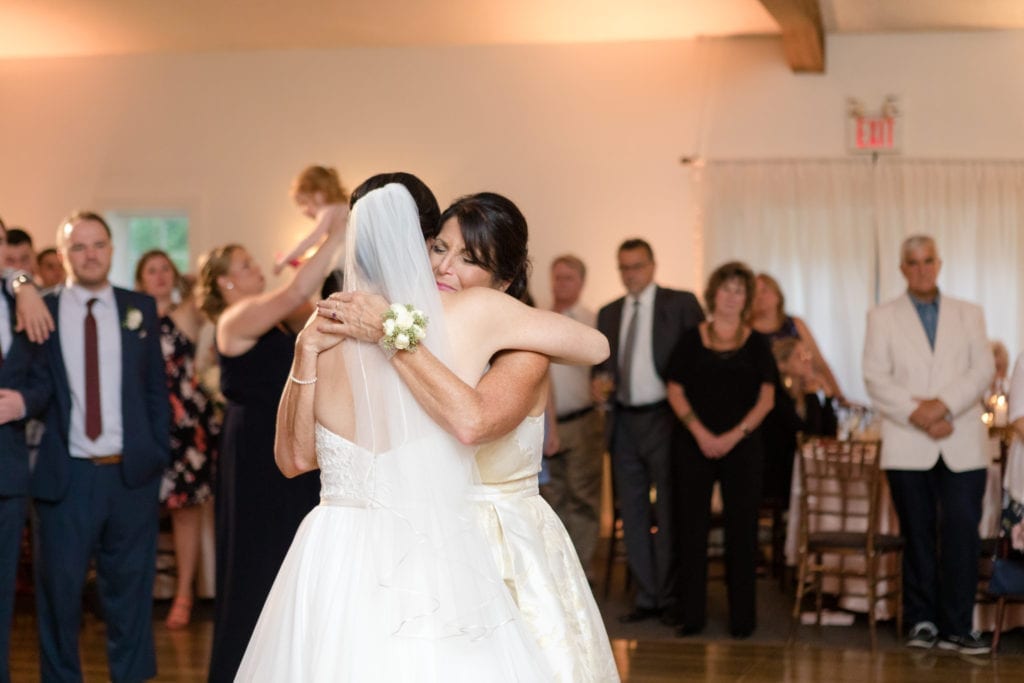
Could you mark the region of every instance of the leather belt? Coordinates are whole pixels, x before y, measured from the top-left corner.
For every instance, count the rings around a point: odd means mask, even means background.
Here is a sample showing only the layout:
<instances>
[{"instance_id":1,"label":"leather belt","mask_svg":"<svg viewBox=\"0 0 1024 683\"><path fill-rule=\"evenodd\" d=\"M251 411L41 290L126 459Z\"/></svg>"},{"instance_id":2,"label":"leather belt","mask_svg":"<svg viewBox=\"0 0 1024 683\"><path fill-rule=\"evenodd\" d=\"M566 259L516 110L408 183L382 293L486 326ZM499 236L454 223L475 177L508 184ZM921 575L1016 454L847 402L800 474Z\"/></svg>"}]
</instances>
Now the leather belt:
<instances>
[{"instance_id":1,"label":"leather belt","mask_svg":"<svg viewBox=\"0 0 1024 683\"><path fill-rule=\"evenodd\" d=\"M88 458L88 459L92 464L98 466L118 464L122 462L122 454L113 454L115 455L99 456Z\"/></svg>"},{"instance_id":2,"label":"leather belt","mask_svg":"<svg viewBox=\"0 0 1024 683\"><path fill-rule=\"evenodd\" d=\"M566 423L583 417L594 410L594 406L593 405L561 415L557 416L557 423Z\"/></svg>"},{"instance_id":3,"label":"leather belt","mask_svg":"<svg viewBox=\"0 0 1024 683\"><path fill-rule=\"evenodd\" d=\"M662 400L656 402L639 405L625 405L617 402L615 406L616 410L625 413L644 413L665 408L669 405L667 400Z\"/></svg>"}]
</instances>

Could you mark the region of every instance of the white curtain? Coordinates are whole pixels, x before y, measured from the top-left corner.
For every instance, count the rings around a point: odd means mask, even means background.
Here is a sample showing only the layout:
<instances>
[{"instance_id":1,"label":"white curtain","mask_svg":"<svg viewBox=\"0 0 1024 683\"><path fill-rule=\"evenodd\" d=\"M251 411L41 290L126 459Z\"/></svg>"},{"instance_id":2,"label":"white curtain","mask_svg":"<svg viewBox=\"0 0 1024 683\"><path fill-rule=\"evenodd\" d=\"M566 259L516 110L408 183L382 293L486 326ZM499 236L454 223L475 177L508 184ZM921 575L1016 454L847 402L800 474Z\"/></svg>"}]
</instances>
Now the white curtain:
<instances>
[{"instance_id":1,"label":"white curtain","mask_svg":"<svg viewBox=\"0 0 1024 683\"><path fill-rule=\"evenodd\" d=\"M883 301L901 292L905 284L898 269L900 244L905 237L917 233L931 234L936 240L942 264L939 280L940 290L956 297L976 302L984 308L989 338L1003 341L1012 354L1021 350L1021 322L1024 318L1024 297L1020 296L1024 278L1021 273L1024 220L1024 161L923 161L884 159L878 163L875 176L879 255L879 294Z\"/></svg>"},{"instance_id":2,"label":"white curtain","mask_svg":"<svg viewBox=\"0 0 1024 683\"><path fill-rule=\"evenodd\" d=\"M698 227L704 239L704 276L725 260L738 259L775 276L784 290L787 312L804 318L848 398L866 402L860 364L866 313L870 306L898 295L906 287L899 270L899 248L903 238L919 232L935 237L943 263L939 281L942 292L983 305L989 338L1002 340L1014 358L1024 342L1024 275L1020 275L1024 252L1024 161L922 161L882 158L876 165L867 160L711 162L695 175L702 201Z\"/></svg>"},{"instance_id":3,"label":"white curtain","mask_svg":"<svg viewBox=\"0 0 1024 683\"><path fill-rule=\"evenodd\" d=\"M876 285L876 258L872 167L868 159L834 161L769 161L711 162L696 174L701 198L701 213L698 222L704 241L704 277L724 261L739 259L758 272L768 272L778 280L786 297L786 312L804 319L833 370L842 391L852 401L867 402L861 374L861 357L867 310L873 304Z\"/></svg>"}]
</instances>

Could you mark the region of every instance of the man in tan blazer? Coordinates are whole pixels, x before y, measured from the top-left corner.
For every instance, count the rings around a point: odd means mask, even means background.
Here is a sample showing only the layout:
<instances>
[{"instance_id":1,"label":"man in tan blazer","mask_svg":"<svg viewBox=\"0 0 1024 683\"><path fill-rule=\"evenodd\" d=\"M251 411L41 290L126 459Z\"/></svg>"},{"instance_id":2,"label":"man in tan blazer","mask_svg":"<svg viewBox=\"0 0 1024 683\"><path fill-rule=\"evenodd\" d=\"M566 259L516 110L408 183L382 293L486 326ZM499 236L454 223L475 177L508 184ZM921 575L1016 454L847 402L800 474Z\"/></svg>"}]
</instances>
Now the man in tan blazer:
<instances>
[{"instance_id":1,"label":"man in tan blazer","mask_svg":"<svg viewBox=\"0 0 1024 683\"><path fill-rule=\"evenodd\" d=\"M988 346L983 313L979 306L940 294L936 283L941 264L933 238L917 234L903 241L900 269L908 284L906 293L869 311L863 361L864 379L874 406L882 415L882 467L886 470L906 547L903 565L905 618L912 626L907 646L925 648L937 646L967 654L984 654L990 646L971 630L980 543L978 531L987 471L985 429L981 419L981 399L994 374L994 360Z\"/></svg>"}]
</instances>

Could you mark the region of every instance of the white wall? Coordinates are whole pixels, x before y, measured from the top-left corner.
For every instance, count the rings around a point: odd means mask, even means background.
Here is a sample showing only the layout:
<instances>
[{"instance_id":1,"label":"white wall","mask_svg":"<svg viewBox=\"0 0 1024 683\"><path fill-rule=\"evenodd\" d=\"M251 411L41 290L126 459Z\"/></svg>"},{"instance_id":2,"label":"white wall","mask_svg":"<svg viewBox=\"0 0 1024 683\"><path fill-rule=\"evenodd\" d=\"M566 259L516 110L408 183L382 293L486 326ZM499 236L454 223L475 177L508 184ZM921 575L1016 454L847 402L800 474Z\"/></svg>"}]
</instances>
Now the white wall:
<instances>
[{"instance_id":1,"label":"white wall","mask_svg":"<svg viewBox=\"0 0 1024 683\"><path fill-rule=\"evenodd\" d=\"M0 61L0 213L9 224L26 224L44 245L61 216L71 209L185 208L193 215L194 254L225 241L245 242L267 266L273 253L291 243L307 226L288 203L287 188L293 175L311 161L336 165L350 187L375 171L412 170L433 187L443 205L461 193L491 188L515 199L530 220L537 299L547 302L547 266L554 255L571 249L592 266L585 300L594 307L620 294L613 250L624 237L642 235L654 243L661 283L701 290L700 236L695 233L690 168L677 163L681 155L699 153L709 158L843 157L845 97L856 96L873 108L889 93L899 95L906 120L905 154L917 157L1024 158L1024 77L1024 32L841 37L828 39L827 75L793 75L785 64L778 38L557 46L367 49Z\"/></svg>"}]
</instances>

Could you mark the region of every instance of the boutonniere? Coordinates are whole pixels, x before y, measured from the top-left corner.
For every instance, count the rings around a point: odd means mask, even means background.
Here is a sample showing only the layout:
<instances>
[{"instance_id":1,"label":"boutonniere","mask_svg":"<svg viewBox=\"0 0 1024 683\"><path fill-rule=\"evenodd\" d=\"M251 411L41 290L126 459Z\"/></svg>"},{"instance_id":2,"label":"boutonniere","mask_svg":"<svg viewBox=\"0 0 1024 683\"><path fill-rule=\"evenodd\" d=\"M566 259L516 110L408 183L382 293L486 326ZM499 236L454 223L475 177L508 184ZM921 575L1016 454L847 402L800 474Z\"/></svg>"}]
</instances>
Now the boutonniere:
<instances>
[{"instance_id":1,"label":"boutonniere","mask_svg":"<svg viewBox=\"0 0 1024 683\"><path fill-rule=\"evenodd\" d=\"M138 330L142 324L143 320L142 312L138 308L132 307L128 307L125 314L122 324L122 328L132 331Z\"/></svg>"}]
</instances>

